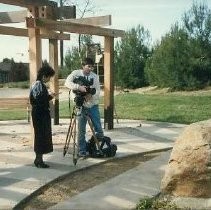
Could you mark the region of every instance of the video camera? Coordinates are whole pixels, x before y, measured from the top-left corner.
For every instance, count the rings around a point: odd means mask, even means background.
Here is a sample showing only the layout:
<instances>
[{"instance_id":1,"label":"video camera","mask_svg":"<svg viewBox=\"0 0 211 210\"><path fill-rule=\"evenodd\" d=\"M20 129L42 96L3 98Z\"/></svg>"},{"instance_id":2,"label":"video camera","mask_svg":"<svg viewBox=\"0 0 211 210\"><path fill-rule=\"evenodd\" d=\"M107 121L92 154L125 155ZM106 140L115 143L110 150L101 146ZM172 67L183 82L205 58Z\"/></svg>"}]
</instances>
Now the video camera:
<instances>
[{"instance_id":1,"label":"video camera","mask_svg":"<svg viewBox=\"0 0 211 210\"><path fill-rule=\"evenodd\" d=\"M76 96L74 99L75 102L77 107L81 107L83 105L85 98L86 95L89 94L94 95L96 93L96 89L94 88L89 87L93 85L93 78L90 80L86 79L86 77L84 76L80 76L75 78L74 77L73 82L80 85L81 86L85 86L86 88L86 92L82 92L78 90L73 90L73 94L74 92Z\"/></svg>"}]
</instances>

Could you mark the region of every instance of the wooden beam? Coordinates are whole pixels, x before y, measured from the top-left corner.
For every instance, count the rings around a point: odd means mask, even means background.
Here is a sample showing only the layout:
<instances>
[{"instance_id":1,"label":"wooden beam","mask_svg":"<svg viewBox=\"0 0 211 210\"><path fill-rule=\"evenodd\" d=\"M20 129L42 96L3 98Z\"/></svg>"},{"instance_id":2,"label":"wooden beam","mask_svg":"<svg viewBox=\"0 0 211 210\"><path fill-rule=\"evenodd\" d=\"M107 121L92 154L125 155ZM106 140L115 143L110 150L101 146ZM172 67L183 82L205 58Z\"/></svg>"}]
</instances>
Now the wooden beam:
<instances>
[{"instance_id":1,"label":"wooden beam","mask_svg":"<svg viewBox=\"0 0 211 210\"><path fill-rule=\"evenodd\" d=\"M111 24L111 15L107 15L105 16L101 16L91 17L76 19L65 19L66 22L72 23L76 23L88 25L97 26L110 26Z\"/></svg>"},{"instance_id":2,"label":"wooden beam","mask_svg":"<svg viewBox=\"0 0 211 210\"><path fill-rule=\"evenodd\" d=\"M111 15L107 15L105 16L89 17L85 18L75 19L63 19L67 22L72 23L76 23L89 25L98 26L110 26L111 24ZM16 23L25 22L28 12L27 10L22 10L20 11L2 12L0 12L0 24L11 23ZM62 13L61 8L58 8L58 11L56 8L56 15L58 16L57 19L59 19L59 17L58 13L60 12ZM66 14L62 14L64 18L68 17L68 15ZM70 18L71 14L69 14L69 15ZM71 12L73 10L72 8Z\"/></svg>"},{"instance_id":3,"label":"wooden beam","mask_svg":"<svg viewBox=\"0 0 211 210\"><path fill-rule=\"evenodd\" d=\"M28 37L28 30L24 28L17 28L13 27L3 26L0 25L0 35L8 35L17 36ZM70 35L68 34L63 34L57 33L53 31L48 31L44 29L41 29L41 33L40 35L42 39L51 39L66 40L70 40Z\"/></svg>"},{"instance_id":4,"label":"wooden beam","mask_svg":"<svg viewBox=\"0 0 211 210\"><path fill-rule=\"evenodd\" d=\"M70 40L70 34L59 33L45 29L42 29L41 27L41 38L44 39L48 39L63 40Z\"/></svg>"},{"instance_id":5,"label":"wooden beam","mask_svg":"<svg viewBox=\"0 0 211 210\"><path fill-rule=\"evenodd\" d=\"M17 28L13 27L3 26L0 25L0 34L3 35L8 35L19 36L28 37L28 30L23 28Z\"/></svg>"},{"instance_id":6,"label":"wooden beam","mask_svg":"<svg viewBox=\"0 0 211 210\"><path fill-rule=\"evenodd\" d=\"M75 19L65 19L66 22L71 23L76 23L88 25L97 26L110 26L111 24L111 15L107 15L105 16L89 17L85 18Z\"/></svg>"},{"instance_id":7,"label":"wooden beam","mask_svg":"<svg viewBox=\"0 0 211 210\"><path fill-rule=\"evenodd\" d=\"M113 118L114 112L114 38L112 37L105 37L104 42L104 125L105 129L113 129L113 122L114 116Z\"/></svg>"},{"instance_id":8,"label":"wooden beam","mask_svg":"<svg viewBox=\"0 0 211 210\"><path fill-rule=\"evenodd\" d=\"M32 28L28 29L29 43L29 58L30 82L30 88L36 80L38 71L41 66L42 62L42 44L40 36L40 31L39 29ZM30 125L31 131L31 142L33 142L34 138L34 131L32 121L31 119L31 127Z\"/></svg>"},{"instance_id":9,"label":"wooden beam","mask_svg":"<svg viewBox=\"0 0 211 210\"><path fill-rule=\"evenodd\" d=\"M50 83L50 87L51 91L55 93L56 95L55 97L52 101L53 105L52 109L53 112L54 124L57 125L59 124L59 87L58 70L58 42L59 41L50 39L49 42L49 63L51 66L55 71L55 76L51 79Z\"/></svg>"},{"instance_id":10,"label":"wooden beam","mask_svg":"<svg viewBox=\"0 0 211 210\"><path fill-rule=\"evenodd\" d=\"M36 81L37 73L40 67L41 67L42 61L42 47L41 43L40 30L37 28L30 28L29 30L28 28L29 44L29 57L30 63L29 61L30 69L30 83L31 85Z\"/></svg>"},{"instance_id":11,"label":"wooden beam","mask_svg":"<svg viewBox=\"0 0 211 210\"><path fill-rule=\"evenodd\" d=\"M103 27L89 25L77 23L72 23L64 21L57 21L46 19L38 18L40 19L36 19L30 18L34 20L30 20L33 21L34 21L34 27L41 27L46 28L51 30L67 32L74 33L82 34L86 34L102 36L121 37L125 36L124 35L124 31L123 30L119 30L106 28L101 28ZM31 26L33 25L32 23Z\"/></svg>"},{"instance_id":12,"label":"wooden beam","mask_svg":"<svg viewBox=\"0 0 211 210\"><path fill-rule=\"evenodd\" d=\"M0 24L11 23L16 23L25 22L25 18L27 17L27 10L21 10L23 11L18 11L4 12L0 12Z\"/></svg>"},{"instance_id":13,"label":"wooden beam","mask_svg":"<svg viewBox=\"0 0 211 210\"><path fill-rule=\"evenodd\" d=\"M59 19L61 18L66 19L75 18L76 16L76 10L75 6L65 6L61 8L45 6L46 7L41 6L40 8L39 6L39 17L42 18L47 18L52 19L48 17L53 15L50 13L54 13L55 17L55 19ZM29 11L25 10L21 10L19 11L1 12L0 13L0 24L11 23L16 23L25 22L26 16L32 16L28 14L30 14L30 10ZM33 10L33 6L32 6L28 9L30 9Z\"/></svg>"},{"instance_id":14,"label":"wooden beam","mask_svg":"<svg viewBox=\"0 0 211 210\"><path fill-rule=\"evenodd\" d=\"M0 3L12 5L17 6L23 7L34 6L53 6L57 5L57 3L52 1L46 0L0 0Z\"/></svg>"}]
</instances>

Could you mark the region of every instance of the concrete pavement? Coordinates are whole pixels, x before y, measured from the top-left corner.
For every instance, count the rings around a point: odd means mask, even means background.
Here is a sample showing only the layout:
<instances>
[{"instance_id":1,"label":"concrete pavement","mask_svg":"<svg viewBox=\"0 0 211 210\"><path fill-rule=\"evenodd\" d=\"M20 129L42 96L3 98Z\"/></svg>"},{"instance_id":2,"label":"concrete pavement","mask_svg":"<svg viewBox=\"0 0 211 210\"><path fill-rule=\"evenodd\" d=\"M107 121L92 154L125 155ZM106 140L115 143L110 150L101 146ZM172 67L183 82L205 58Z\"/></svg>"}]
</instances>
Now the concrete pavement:
<instances>
[{"instance_id":1,"label":"concrete pavement","mask_svg":"<svg viewBox=\"0 0 211 210\"><path fill-rule=\"evenodd\" d=\"M96 186L73 197L50 208L54 210L56 209L69 210L91 210L95 209L100 210L122 210L135 209L136 205L141 198L152 197L159 193L160 184L164 171L165 166L168 161L169 156L170 152L164 152L159 156L136 167L124 173Z\"/></svg>"},{"instance_id":2,"label":"concrete pavement","mask_svg":"<svg viewBox=\"0 0 211 210\"><path fill-rule=\"evenodd\" d=\"M48 169L38 169L33 165L34 155L32 144L30 137L30 126L25 120L19 121L0 121L1 130L0 131L0 142L1 146L0 151L0 209L10 209L17 205L22 200L38 189L42 186L56 178L72 171L98 163L106 159L93 159L89 158L85 160L79 160L75 167L72 161L72 155L68 154L63 158L63 148L69 123L69 119L60 119L60 125L53 125L53 132L54 152L43 157L51 167ZM159 181L169 157L169 152L165 152L160 156L152 160L146 162L146 164L128 171L102 184L71 198L68 202L68 209L83 209L85 204L87 210L87 203L89 199L93 200L90 204L90 209L94 209L99 204L98 200L101 197L98 190L102 189L104 193L102 196L100 203L105 204L104 209L129 209L144 195L155 195L159 190ZM186 125L181 125L168 123L148 122L140 121L120 120L120 123L114 125L115 129L109 131L105 131L105 135L111 137L113 142L118 145L117 157L154 150L172 147L175 139L181 132ZM66 201L53 207L57 209L65 208L66 208ZM140 189L134 185L137 183L144 183L146 186ZM128 185L124 186L127 182L130 179L130 184L136 188L132 188ZM116 189L110 187L116 182ZM117 206L117 202L123 205ZM91 135L90 130L87 135ZM147 182L146 178L150 179ZM107 204L109 208L105 207ZM139 175L145 173L141 176Z\"/></svg>"}]
</instances>

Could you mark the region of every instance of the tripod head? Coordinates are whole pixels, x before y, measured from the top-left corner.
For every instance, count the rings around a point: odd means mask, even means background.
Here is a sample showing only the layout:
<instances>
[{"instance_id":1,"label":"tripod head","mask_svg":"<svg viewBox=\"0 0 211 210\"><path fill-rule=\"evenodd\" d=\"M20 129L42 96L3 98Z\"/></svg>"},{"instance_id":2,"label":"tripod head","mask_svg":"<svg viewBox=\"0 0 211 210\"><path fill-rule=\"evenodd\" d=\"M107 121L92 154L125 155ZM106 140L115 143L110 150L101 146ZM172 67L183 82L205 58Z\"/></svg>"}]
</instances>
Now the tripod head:
<instances>
[{"instance_id":1,"label":"tripod head","mask_svg":"<svg viewBox=\"0 0 211 210\"><path fill-rule=\"evenodd\" d=\"M76 116L80 116L82 111L83 106L77 107L79 106L75 106L74 109L75 110L75 114Z\"/></svg>"}]
</instances>

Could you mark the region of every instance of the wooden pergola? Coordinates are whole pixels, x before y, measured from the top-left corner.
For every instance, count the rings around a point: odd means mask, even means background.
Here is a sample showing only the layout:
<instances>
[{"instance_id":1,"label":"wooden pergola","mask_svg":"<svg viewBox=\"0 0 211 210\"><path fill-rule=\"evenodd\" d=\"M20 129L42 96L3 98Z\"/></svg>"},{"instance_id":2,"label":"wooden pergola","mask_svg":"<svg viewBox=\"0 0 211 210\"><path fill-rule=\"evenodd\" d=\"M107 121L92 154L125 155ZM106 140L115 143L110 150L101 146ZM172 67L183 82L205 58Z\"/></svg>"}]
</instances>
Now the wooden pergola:
<instances>
[{"instance_id":1,"label":"wooden pergola","mask_svg":"<svg viewBox=\"0 0 211 210\"><path fill-rule=\"evenodd\" d=\"M42 52L41 39L49 39L49 63L54 69L56 73L54 78L50 85L50 89L58 95L59 90L58 69L58 40L70 40L70 34L64 34L63 32L95 35L104 37L104 125L106 129L113 129L114 113L114 72L113 68L114 60L114 38L120 37L124 36L124 31L120 30L105 28L101 27L104 26L111 25L111 15L87 18L75 19L75 7L58 8L56 2L45 0L0 0L1 3L17 6L25 7L27 10L12 12L0 13L0 23L10 23L26 21L26 28L17 28L0 25L0 34L5 35L24 36L29 38L29 57L30 79L30 85L36 80L37 72L42 63ZM59 124L59 96L57 95L53 103L54 111L54 124ZM60 21L59 18L61 11L67 15L67 19Z\"/></svg>"}]
</instances>

